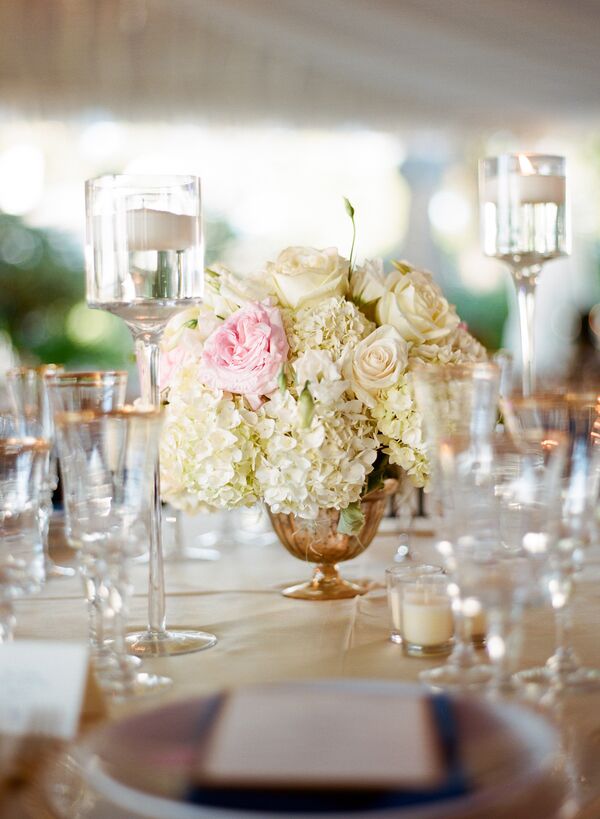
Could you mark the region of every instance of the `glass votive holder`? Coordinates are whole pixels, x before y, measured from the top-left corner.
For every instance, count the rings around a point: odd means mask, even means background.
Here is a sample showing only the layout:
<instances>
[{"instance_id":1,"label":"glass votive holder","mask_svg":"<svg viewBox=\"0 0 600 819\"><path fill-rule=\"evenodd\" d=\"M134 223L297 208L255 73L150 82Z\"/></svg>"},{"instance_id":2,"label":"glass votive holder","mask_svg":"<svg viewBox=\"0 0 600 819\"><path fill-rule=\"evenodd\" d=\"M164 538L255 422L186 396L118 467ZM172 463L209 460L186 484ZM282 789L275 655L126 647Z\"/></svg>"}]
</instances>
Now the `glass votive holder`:
<instances>
[{"instance_id":1,"label":"glass votive holder","mask_svg":"<svg viewBox=\"0 0 600 819\"><path fill-rule=\"evenodd\" d=\"M450 653L453 645L454 624L451 598L448 592L448 578L438 574L430 574L411 580L401 581L401 620L400 627L403 651L409 656L424 657Z\"/></svg>"},{"instance_id":2,"label":"glass votive holder","mask_svg":"<svg viewBox=\"0 0 600 819\"><path fill-rule=\"evenodd\" d=\"M390 641L399 645L403 642L401 629L402 613L402 591L403 583L416 580L425 575L443 575L441 567L429 564L403 564L392 566L386 569L386 587L391 626Z\"/></svg>"}]
</instances>

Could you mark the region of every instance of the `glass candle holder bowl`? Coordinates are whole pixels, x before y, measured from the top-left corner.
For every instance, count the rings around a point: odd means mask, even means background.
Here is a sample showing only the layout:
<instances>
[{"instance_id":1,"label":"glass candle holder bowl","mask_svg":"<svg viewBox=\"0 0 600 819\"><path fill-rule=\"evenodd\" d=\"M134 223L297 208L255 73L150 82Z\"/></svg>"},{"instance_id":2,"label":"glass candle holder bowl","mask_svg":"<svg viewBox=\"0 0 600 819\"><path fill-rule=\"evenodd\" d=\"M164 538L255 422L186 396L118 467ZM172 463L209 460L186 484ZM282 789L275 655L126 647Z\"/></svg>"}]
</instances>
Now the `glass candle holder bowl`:
<instances>
[{"instance_id":1,"label":"glass candle holder bowl","mask_svg":"<svg viewBox=\"0 0 600 819\"><path fill-rule=\"evenodd\" d=\"M403 585L408 582L413 582L426 575L443 575L441 567L430 564L415 564L413 565L395 565L387 568L385 574L388 606L391 626L390 641L396 644L402 644L402 597Z\"/></svg>"}]
</instances>

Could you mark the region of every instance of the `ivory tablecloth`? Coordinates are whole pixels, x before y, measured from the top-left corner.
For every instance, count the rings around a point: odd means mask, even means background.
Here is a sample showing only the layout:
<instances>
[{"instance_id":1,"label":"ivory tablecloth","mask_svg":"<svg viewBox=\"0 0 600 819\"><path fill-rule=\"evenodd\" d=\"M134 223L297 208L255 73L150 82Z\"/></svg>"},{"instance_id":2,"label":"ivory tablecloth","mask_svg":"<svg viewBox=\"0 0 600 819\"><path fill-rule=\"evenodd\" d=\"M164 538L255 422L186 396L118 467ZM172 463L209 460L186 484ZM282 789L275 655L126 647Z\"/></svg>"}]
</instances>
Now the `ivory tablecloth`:
<instances>
[{"instance_id":1,"label":"ivory tablecloth","mask_svg":"<svg viewBox=\"0 0 600 819\"><path fill-rule=\"evenodd\" d=\"M374 586L367 595L346 601L316 602L290 600L280 595L281 587L309 576L310 567L293 558L279 545L234 545L231 535L236 519L228 518L219 546L221 557L216 561L166 562L168 625L202 627L218 635L218 646L195 654L145 661L147 669L168 675L175 682L165 701L201 694L235 684L331 677L357 677L415 681L420 670L436 661L403 657L401 649L388 640L389 628L383 569L390 564L395 551L396 535L382 533L364 554L341 569L348 579L370 579ZM594 805L600 794L600 692L566 698L549 716L560 723L565 743L565 762L574 795L565 816L600 817L600 805ZM39 596L19 602L17 637L86 640L86 611L78 579L53 579ZM600 582L581 582L574 606L573 643L587 663L600 666ZM553 650L552 613L546 608L526 613L523 631L524 635L519 666L542 663ZM131 608L131 623L141 625L145 622L147 566L136 565L133 572L135 591ZM430 537L414 535L411 549L416 560L436 560ZM157 704L158 698L149 698L110 710L110 716ZM186 525L186 537L193 538L193 525Z\"/></svg>"}]
</instances>

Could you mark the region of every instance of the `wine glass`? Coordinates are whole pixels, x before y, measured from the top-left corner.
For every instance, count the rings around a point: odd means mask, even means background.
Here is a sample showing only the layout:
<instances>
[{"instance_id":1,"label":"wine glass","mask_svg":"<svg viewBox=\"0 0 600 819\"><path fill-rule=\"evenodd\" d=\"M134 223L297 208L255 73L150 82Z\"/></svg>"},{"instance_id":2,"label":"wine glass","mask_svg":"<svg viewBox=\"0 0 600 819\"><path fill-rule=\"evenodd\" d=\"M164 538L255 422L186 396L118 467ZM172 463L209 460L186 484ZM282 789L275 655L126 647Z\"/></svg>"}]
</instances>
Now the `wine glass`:
<instances>
[{"instance_id":1,"label":"wine glass","mask_svg":"<svg viewBox=\"0 0 600 819\"><path fill-rule=\"evenodd\" d=\"M179 310L201 302L203 291L203 248L201 226L200 179L192 176L133 176L102 176L86 182L87 239L86 244L87 298L90 307L109 311L119 316L126 322L134 338L140 378L142 402L149 405L159 406L159 346L161 335L169 319ZM149 549L149 577L148 626L146 631L129 635L130 652L138 656L160 656L193 652L213 646L216 642L215 635L189 629L166 629L164 574L158 456L155 468Z\"/></svg>"},{"instance_id":2,"label":"wine glass","mask_svg":"<svg viewBox=\"0 0 600 819\"><path fill-rule=\"evenodd\" d=\"M541 551L545 581L555 615L556 633L556 650L543 667L526 669L517 675L517 680L526 685L565 688L597 687L600 683L600 669L583 666L571 645L570 632L570 610L576 571L586 549L597 542L600 535L598 511L600 496L600 397L596 392L564 392L512 397L501 400L507 426L517 441L532 434L549 439L555 436L553 430L557 430L566 438L566 452L552 536Z\"/></svg>"},{"instance_id":3,"label":"wine glass","mask_svg":"<svg viewBox=\"0 0 600 819\"><path fill-rule=\"evenodd\" d=\"M479 164L479 187L483 251L485 255L500 259L508 264L517 290L521 338L522 370L522 387L524 396L535 391L534 324L535 291L538 277L546 261L570 254L570 240L567 213L565 176L565 161L564 157L529 153L507 154L481 160Z\"/></svg>"},{"instance_id":4,"label":"wine glass","mask_svg":"<svg viewBox=\"0 0 600 819\"><path fill-rule=\"evenodd\" d=\"M15 623L13 599L40 591L45 579L45 566L40 517L40 507L44 500L46 490L50 445L45 439L22 435L18 427L13 424L13 419L2 417L0 421L0 644L12 640Z\"/></svg>"},{"instance_id":5,"label":"wine glass","mask_svg":"<svg viewBox=\"0 0 600 819\"><path fill-rule=\"evenodd\" d=\"M71 536L79 545L90 574L94 574L107 592L106 605L113 623L111 649L115 662L95 668L100 685L109 693L119 698L140 694L160 692L171 685L170 679L151 674L138 673L127 652L125 631L131 586L129 571L131 560L146 545L151 519L148 513L161 424L161 408L139 408L124 406L107 412L90 410L58 412L55 417L57 443L65 484L65 503L69 515Z\"/></svg>"},{"instance_id":6,"label":"wine glass","mask_svg":"<svg viewBox=\"0 0 600 819\"><path fill-rule=\"evenodd\" d=\"M90 371L86 372L51 372L44 374L51 412L55 415L66 412L80 412L85 410L108 411L116 409L124 405L126 396L127 380L127 371ZM94 569L94 564L87 561L86 556L80 550L81 544L76 536L76 527L72 526L70 518L70 504L65 502L65 537L69 546L79 551L79 569L82 579L88 607L89 635L92 658L95 666L99 668L104 664L112 664L113 656L106 644L106 631L109 624L105 615L105 603L108 595ZM69 464L59 463L65 496L67 483L63 474Z\"/></svg>"},{"instance_id":7,"label":"wine glass","mask_svg":"<svg viewBox=\"0 0 600 819\"><path fill-rule=\"evenodd\" d=\"M57 565L50 556L48 543L50 522L53 511L52 496L58 485L58 475L56 457L53 446L54 436L53 422L47 395L45 377L64 371L62 365L47 364L36 367L20 367L9 370L6 376L10 396L16 418L24 434L43 438L50 442L49 462L46 478L45 490L40 503L40 521L44 550L45 572L47 578L60 577L71 577L75 575L73 567Z\"/></svg>"},{"instance_id":8,"label":"wine glass","mask_svg":"<svg viewBox=\"0 0 600 819\"><path fill-rule=\"evenodd\" d=\"M500 370L493 363L479 362L471 364L451 365L418 364L412 370L412 382L417 408L422 418L423 435L425 440L430 472L430 488L438 538L437 547L445 562L453 583L449 586L453 599L453 610L455 617L455 645L446 665L425 681L437 686L471 686L486 683L492 678L492 670L479 665L471 639L470 611L468 602L462 593L459 578L456 572L455 548L452 544L450 527L452 523L450 497L445 491L445 483L440 456L443 441L450 436L460 435L470 442L482 445L490 440L496 423Z\"/></svg>"}]
</instances>

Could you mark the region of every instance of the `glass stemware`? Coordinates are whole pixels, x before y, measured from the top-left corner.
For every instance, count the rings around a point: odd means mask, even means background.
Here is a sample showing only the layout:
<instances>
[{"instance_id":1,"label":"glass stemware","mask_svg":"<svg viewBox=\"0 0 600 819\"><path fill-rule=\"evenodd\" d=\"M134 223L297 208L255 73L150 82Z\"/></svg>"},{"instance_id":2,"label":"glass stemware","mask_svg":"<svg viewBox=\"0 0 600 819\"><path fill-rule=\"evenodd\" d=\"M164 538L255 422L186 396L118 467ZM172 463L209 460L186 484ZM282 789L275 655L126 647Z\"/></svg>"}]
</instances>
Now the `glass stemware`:
<instances>
[{"instance_id":1,"label":"glass stemware","mask_svg":"<svg viewBox=\"0 0 600 819\"><path fill-rule=\"evenodd\" d=\"M533 562L526 558L525 546L548 542L552 513L560 492L561 451L558 441L550 447L543 440L517 445L507 436L495 435L491 440L475 441L468 436L450 436L440 442L440 463L448 509L446 522L449 539L445 546L447 566L460 591L463 616L470 611L484 610L487 622L486 644L492 665L477 665L461 674L452 663L422 673L421 679L438 688L489 681L495 690L501 690L510 685L509 644L525 604L532 600L536 579Z\"/></svg>"},{"instance_id":2,"label":"glass stemware","mask_svg":"<svg viewBox=\"0 0 600 819\"><path fill-rule=\"evenodd\" d=\"M517 290L521 338L522 372L523 395L531 394L535 389L534 320L535 294L538 277L545 262L569 254L570 244L567 215L565 176L565 161L563 157L529 153L508 154L481 160L479 166L479 186L483 251L488 256L497 258L508 264Z\"/></svg>"},{"instance_id":3,"label":"glass stemware","mask_svg":"<svg viewBox=\"0 0 600 819\"><path fill-rule=\"evenodd\" d=\"M40 516L40 506L45 496L50 447L49 442L43 439L11 433L8 425L3 418L0 442L0 643L12 640L15 623L13 599L40 591L45 578L45 567Z\"/></svg>"},{"instance_id":4,"label":"glass stemware","mask_svg":"<svg viewBox=\"0 0 600 819\"><path fill-rule=\"evenodd\" d=\"M45 375L46 385L51 411L53 415L63 412L80 412L85 410L100 411L109 411L122 407L125 402L127 383L127 373L123 371L93 371L89 372L50 372ZM85 559L85 555L79 554L79 569L82 579L88 608L89 636L93 662L97 666L112 662L112 654L105 644L110 623L105 616L105 606L108 593L102 586L96 573ZM72 536L72 527L70 519L70 504L65 503L65 538L71 548L78 549L80 544L77 538ZM66 482L63 474L62 483L66 493ZM65 468L59 463L62 473Z\"/></svg>"},{"instance_id":5,"label":"glass stemware","mask_svg":"<svg viewBox=\"0 0 600 819\"><path fill-rule=\"evenodd\" d=\"M140 380L142 401L148 405L159 406L159 346L162 333L169 319L179 310L200 302L203 294L203 249L201 223L200 180L192 176L105 176L86 182L87 240L86 246L87 298L90 307L106 310L120 316L126 323L134 336ZM215 636L199 631L166 628L164 575L158 457L155 468L149 547L148 629L128 637L130 651L137 656L159 656L192 652L207 648L217 643Z\"/></svg>"},{"instance_id":6,"label":"glass stemware","mask_svg":"<svg viewBox=\"0 0 600 819\"><path fill-rule=\"evenodd\" d=\"M577 393L566 392L554 394L550 393L530 396L513 396L502 401L506 424L517 441L531 434L550 441L556 429L566 438L566 451L552 535L541 551L544 577L555 616L556 632L556 650L543 667L527 669L517 675L518 681L526 685L548 686L564 688L597 687L600 683L600 669L583 667L571 644L570 633L570 610L576 571L588 547L597 543L600 536L598 512L600 497L600 398L596 392Z\"/></svg>"},{"instance_id":7,"label":"glass stemware","mask_svg":"<svg viewBox=\"0 0 600 819\"><path fill-rule=\"evenodd\" d=\"M45 382L46 375L55 374L63 371L62 365L48 364L34 368L22 367L9 370L6 377L10 396L17 421L23 428L23 434L41 437L50 442L49 467L46 476L46 483L40 506L40 521L44 551L46 578L61 577L71 577L75 575L73 567L57 565L50 556L48 543L50 522L53 510L52 497L58 485L58 476L56 456L53 448L54 434L52 415L49 405Z\"/></svg>"},{"instance_id":8,"label":"glass stemware","mask_svg":"<svg viewBox=\"0 0 600 819\"><path fill-rule=\"evenodd\" d=\"M492 670L479 664L471 639L471 605L462 593L457 569L456 552L451 540L452 516L440 459L442 441L450 436L460 435L470 442L482 446L491 439L496 422L500 371L496 365L489 363L458 365L417 365L412 373L413 387L417 406L422 418L423 435L426 443L430 472L430 487L434 512L437 519L437 545L452 581L449 587L453 600L453 610L455 618L455 645L443 671L437 671L429 681L432 685L457 686L479 685L490 681Z\"/></svg>"},{"instance_id":9,"label":"glass stemware","mask_svg":"<svg viewBox=\"0 0 600 819\"><path fill-rule=\"evenodd\" d=\"M171 680L151 674L137 672L131 662L127 650L125 629L130 592L129 567L132 559L147 543L150 520L148 513L161 421L161 409L124 406L112 411L58 412L55 417L58 449L66 487L65 504L69 512L71 538L78 544L89 571L94 573L102 587L107 590L106 605L113 623L111 647L114 661L111 665L95 669L101 686L113 696L122 698L137 694L160 692L170 685Z\"/></svg>"}]
</instances>

